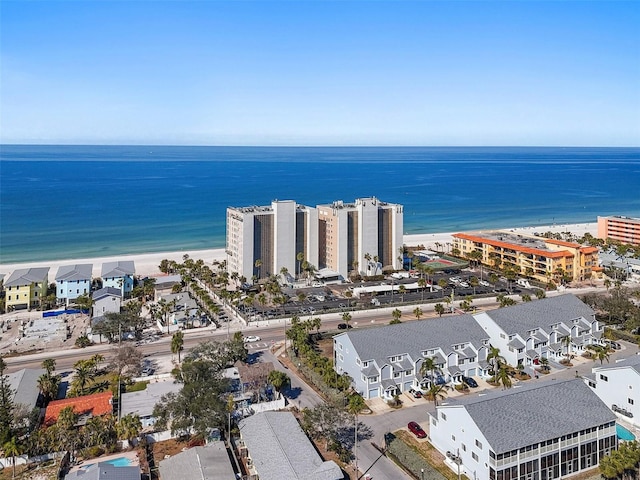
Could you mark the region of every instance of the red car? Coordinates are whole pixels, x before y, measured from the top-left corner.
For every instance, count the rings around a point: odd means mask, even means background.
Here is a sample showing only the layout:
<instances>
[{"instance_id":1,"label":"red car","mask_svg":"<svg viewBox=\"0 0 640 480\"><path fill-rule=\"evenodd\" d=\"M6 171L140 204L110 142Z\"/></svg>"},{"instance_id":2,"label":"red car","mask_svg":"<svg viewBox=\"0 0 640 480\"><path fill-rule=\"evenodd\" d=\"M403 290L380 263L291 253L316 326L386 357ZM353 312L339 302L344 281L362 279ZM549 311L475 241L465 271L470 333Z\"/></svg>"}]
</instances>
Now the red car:
<instances>
[{"instance_id":1,"label":"red car","mask_svg":"<svg viewBox=\"0 0 640 480\"><path fill-rule=\"evenodd\" d=\"M427 436L426 432L425 432L419 424L415 422L409 422L408 425L408 429L418 438L426 438Z\"/></svg>"}]
</instances>

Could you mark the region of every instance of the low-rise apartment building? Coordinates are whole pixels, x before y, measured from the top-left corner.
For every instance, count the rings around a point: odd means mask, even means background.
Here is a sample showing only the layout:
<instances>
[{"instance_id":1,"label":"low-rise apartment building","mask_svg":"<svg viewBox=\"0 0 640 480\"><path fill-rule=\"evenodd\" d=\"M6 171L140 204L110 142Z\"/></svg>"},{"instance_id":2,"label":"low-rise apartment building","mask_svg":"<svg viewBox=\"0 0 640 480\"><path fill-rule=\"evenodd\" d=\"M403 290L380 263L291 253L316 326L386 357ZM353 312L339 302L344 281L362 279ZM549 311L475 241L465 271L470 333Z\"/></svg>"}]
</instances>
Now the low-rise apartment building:
<instances>
[{"instance_id":1,"label":"low-rise apartment building","mask_svg":"<svg viewBox=\"0 0 640 480\"><path fill-rule=\"evenodd\" d=\"M611 364L600 365L592 369L592 374L586 378L586 382L606 405L611 408L626 421L640 426L640 355L635 355Z\"/></svg>"},{"instance_id":2,"label":"low-rise apartment building","mask_svg":"<svg viewBox=\"0 0 640 480\"><path fill-rule=\"evenodd\" d=\"M488 367L486 361L489 345L489 337L470 314L423 321L419 321L381 327L350 331L334 336L334 365L337 373L349 375L353 380L353 387L366 399L381 397L388 399L401 392L407 391L411 388L427 390L432 382L443 381L460 382L462 376L484 376ZM433 358L437 368L434 372L428 373L424 376L420 375L421 367L426 358Z\"/></svg>"},{"instance_id":3,"label":"low-rise apartment building","mask_svg":"<svg viewBox=\"0 0 640 480\"><path fill-rule=\"evenodd\" d=\"M495 267L511 265L518 274L544 282L551 280L558 281L564 277L580 281L591 278L593 273L593 268L598 266L598 248L589 246L585 246L575 243L541 237L529 236L502 231L485 231L487 232L458 233L453 235L453 247L459 251L461 256L472 259L475 251L479 252L478 260L485 265Z\"/></svg>"},{"instance_id":4,"label":"low-rise apartment building","mask_svg":"<svg viewBox=\"0 0 640 480\"><path fill-rule=\"evenodd\" d=\"M348 374L353 380L353 386L366 399L380 397L388 399L411 388L427 391L432 381L460 383L463 376L487 377L490 373L487 358L491 347L498 348L509 365L536 366L542 358L560 359L563 355L582 354L590 344L601 344L602 328L595 318L595 312L575 296L567 294L471 315L461 315L374 328L351 330L334 336L334 367L338 374ZM433 358L436 365L435 371L423 377L419 372L426 358Z\"/></svg>"},{"instance_id":5,"label":"low-rise apartment building","mask_svg":"<svg viewBox=\"0 0 640 480\"><path fill-rule=\"evenodd\" d=\"M458 457L461 472L476 480L550 480L563 478L597 466L602 458L617 447L615 416L603 402L579 379L564 381L536 382L529 385L446 401L437 407L435 415L429 414L431 443L443 454L447 452Z\"/></svg>"},{"instance_id":6,"label":"low-rise apartment building","mask_svg":"<svg viewBox=\"0 0 640 480\"><path fill-rule=\"evenodd\" d=\"M603 239L613 239L627 244L640 245L640 218L634 218L623 216L605 216L597 218L597 237Z\"/></svg>"},{"instance_id":7,"label":"low-rise apartment building","mask_svg":"<svg viewBox=\"0 0 640 480\"><path fill-rule=\"evenodd\" d=\"M14 270L4 283L5 291L5 307L6 311L35 308L39 306L41 301L42 297L46 295L48 284L48 279L49 267L42 267L40 268L31 268Z\"/></svg>"},{"instance_id":8,"label":"low-rise apartment building","mask_svg":"<svg viewBox=\"0 0 640 480\"><path fill-rule=\"evenodd\" d=\"M571 294L558 296L479 313L473 316L490 338L491 345L500 349L500 353L510 365L537 365L542 358L558 360L563 356L578 355L584 353L590 344L601 345L603 326L596 321L593 309Z\"/></svg>"}]
</instances>

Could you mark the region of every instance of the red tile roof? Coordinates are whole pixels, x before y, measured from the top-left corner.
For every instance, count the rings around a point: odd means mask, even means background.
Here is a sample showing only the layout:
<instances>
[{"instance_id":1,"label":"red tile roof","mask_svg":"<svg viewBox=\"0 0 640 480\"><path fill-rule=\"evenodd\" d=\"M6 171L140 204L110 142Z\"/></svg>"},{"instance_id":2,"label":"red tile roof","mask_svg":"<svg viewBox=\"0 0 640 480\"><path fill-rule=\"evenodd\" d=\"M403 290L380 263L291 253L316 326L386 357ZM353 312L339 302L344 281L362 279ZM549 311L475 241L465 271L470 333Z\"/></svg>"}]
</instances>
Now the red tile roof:
<instances>
[{"instance_id":1,"label":"red tile roof","mask_svg":"<svg viewBox=\"0 0 640 480\"><path fill-rule=\"evenodd\" d=\"M93 416L98 416L113 413L112 396L112 392L105 392L79 397L69 398L53 401L49 403L46 410L44 424L47 426L54 424L57 420L60 413L65 407L72 406L74 411L77 415L90 414Z\"/></svg>"},{"instance_id":2,"label":"red tile roof","mask_svg":"<svg viewBox=\"0 0 640 480\"><path fill-rule=\"evenodd\" d=\"M568 251L551 251L528 247L526 247L516 244L468 234L461 233L453 234L453 237L464 239L479 243L483 243L498 247L511 249L518 252L525 253L551 258L572 257L572 253Z\"/></svg>"}]
</instances>

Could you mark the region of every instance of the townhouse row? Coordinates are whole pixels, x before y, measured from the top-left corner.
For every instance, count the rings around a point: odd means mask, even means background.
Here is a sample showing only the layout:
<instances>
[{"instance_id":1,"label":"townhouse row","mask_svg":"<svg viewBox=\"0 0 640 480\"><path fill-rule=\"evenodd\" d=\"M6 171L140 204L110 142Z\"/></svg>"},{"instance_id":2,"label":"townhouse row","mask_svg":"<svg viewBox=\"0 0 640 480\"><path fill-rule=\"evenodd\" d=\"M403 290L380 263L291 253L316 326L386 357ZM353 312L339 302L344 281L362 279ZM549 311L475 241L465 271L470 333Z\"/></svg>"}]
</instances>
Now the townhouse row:
<instances>
[{"instance_id":1,"label":"townhouse row","mask_svg":"<svg viewBox=\"0 0 640 480\"><path fill-rule=\"evenodd\" d=\"M43 299L47 294L49 283L49 267L17 269L4 282L5 292L5 311L35 308L39 307ZM77 264L60 266L55 277L56 287L56 297L58 302L66 304L82 295L91 293L93 264ZM103 288L113 288L118 290L123 297L132 291L134 282L135 266L133 261L115 261L102 263L101 276Z\"/></svg>"},{"instance_id":2,"label":"townhouse row","mask_svg":"<svg viewBox=\"0 0 640 480\"><path fill-rule=\"evenodd\" d=\"M334 337L334 368L340 374L348 374L352 379L354 388L366 399L381 397L387 399L410 389L428 390L432 383L462 383L462 377L488 377L490 366L488 360L492 347L499 349L502 357L512 366L535 366L545 359L558 362L563 356L583 354L589 344L602 344L603 328L595 318L595 311L572 294L566 294L472 315L462 315L345 332ZM421 376L420 371L427 357L434 360L435 371Z\"/></svg>"}]
</instances>

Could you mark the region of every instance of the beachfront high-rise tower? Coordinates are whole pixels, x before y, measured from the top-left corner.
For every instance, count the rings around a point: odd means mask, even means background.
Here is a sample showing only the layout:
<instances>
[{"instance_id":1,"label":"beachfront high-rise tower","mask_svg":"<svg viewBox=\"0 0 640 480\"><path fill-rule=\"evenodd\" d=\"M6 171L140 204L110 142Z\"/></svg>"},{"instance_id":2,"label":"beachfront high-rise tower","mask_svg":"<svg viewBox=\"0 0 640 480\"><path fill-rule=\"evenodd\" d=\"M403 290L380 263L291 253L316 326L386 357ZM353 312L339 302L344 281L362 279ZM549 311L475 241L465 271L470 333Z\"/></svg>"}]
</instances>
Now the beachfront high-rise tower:
<instances>
[{"instance_id":1,"label":"beachfront high-rise tower","mask_svg":"<svg viewBox=\"0 0 640 480\"><path fill-rule=\"evenodd\" d=\"M352 204L337 201L314 208L297 204L294 200L275 201L269 206L231 207L227 209L226 251L229 272L236 272L250 281L255 277L261 278L280 273L283 266L293 278L300 274L301 264L306 261L318 269L327 269L346 279L353 270L366 275L380 274L385 267L396 269L402 268L403 223L403 205L386 203L372 197L356 199Z\"/></svg>"},{"instance_id":2,"label":"beachfront high-rise tower","mask_svg":"<svg viewBox=\"0 0 640 480\"><path fill-rule=\"evenodd\" d=\"M250 282L254 277L261 278L280 273L284 266L293 278L298 271L301 262L297 260L299 253L308 263L318 266L318 225L316 209L298 204L293 200L280 201L276 200L269 206L231 207L227 209L226 251L229 272L236 272Z\"/></svg>"},{"instance_id":3,"label":"beachfront high-rise tower","mask_svg":"<svg viewBox=\"0 0 640 480\"><path fill-rule=\"evenodd\" d=\"M319 223L319 266L340 273L343 278L347 278L352 271L365 275L381 274L383 268L401 269L402 265L403 227L403 205L383 202L374 197L357 199L352 203L337 201L330 204L317 206Z\"/></svg>"}]
</instances>

